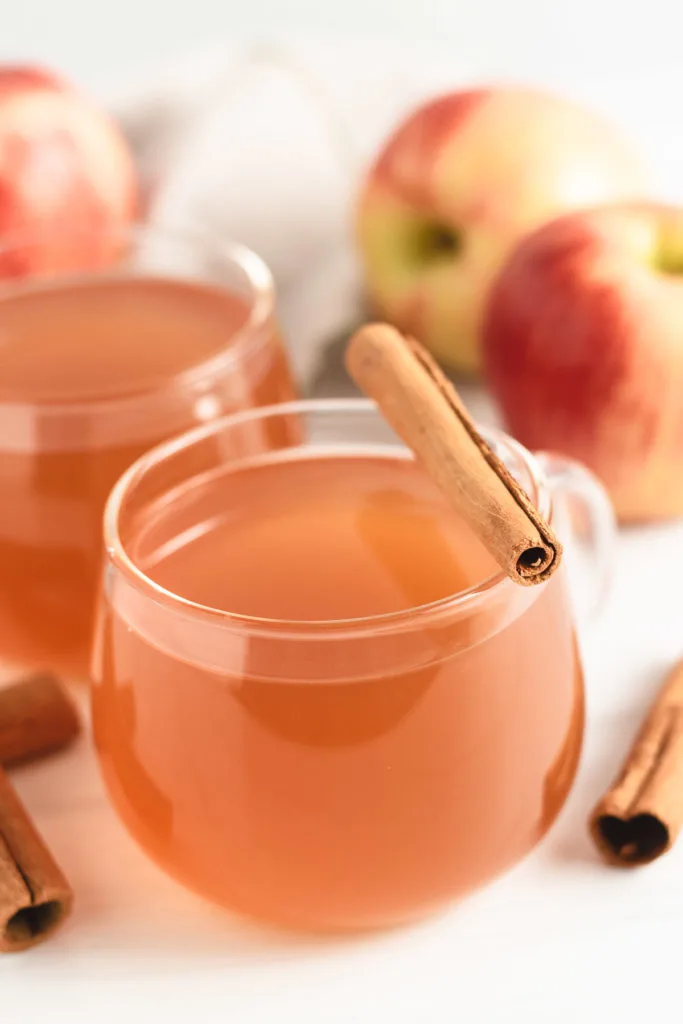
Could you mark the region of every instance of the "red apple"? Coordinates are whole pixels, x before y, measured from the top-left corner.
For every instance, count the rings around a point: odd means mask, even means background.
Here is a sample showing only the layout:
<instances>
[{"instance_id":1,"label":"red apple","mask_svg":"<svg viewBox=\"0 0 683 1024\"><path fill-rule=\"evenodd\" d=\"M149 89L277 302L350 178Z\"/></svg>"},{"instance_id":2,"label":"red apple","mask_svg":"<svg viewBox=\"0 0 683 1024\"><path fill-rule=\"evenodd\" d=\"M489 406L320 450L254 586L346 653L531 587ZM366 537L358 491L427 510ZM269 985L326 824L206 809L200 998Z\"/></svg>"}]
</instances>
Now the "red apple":
<instances>
[{"instance_id":1,"label":"red apple","mask_svg":"<svg viewBox=\"0 0 683 1024\"><path fill-rule=\"evenodd\" d=\"M133 218L136 207L136 182L132 159L120 132L108 116L71 87L45 70L19 67L0 67L0 276L11 276L97 266L111 254L113 234Z\"/></svg>"},{"instance_id":2,"label":"red apple","mask_svg":"<svg viewBox=\"0 0 683 1024\"><path fill-rule=\"evenodd\" d=\"M484 355L487 379L501 407L509 430L528 447L558 450L585 462L605 482L622 522L683 514L683 210L652 204L610 206L571 214L550 222L524 240L509 259L493 287L484 326Z\"/></svg>"},{"instance_id":3,"label":"red apple","mask_svg":"<svg viewBox=\"0 0 683 1024\"><path fill-rule=\"evenodd\" d=\"M637 196L643 192L643 175L638 161L620 136L600 118L574 104L530 89L500 88L458 92L433 101L417 110L394 134L370 170L360 197L358 232L369 297L376 313L424 342L443 363L456 371L475 372L479 369L481 320L490 283L516 242L531 229L569 209Z\"/></svg>"}]
</instances>

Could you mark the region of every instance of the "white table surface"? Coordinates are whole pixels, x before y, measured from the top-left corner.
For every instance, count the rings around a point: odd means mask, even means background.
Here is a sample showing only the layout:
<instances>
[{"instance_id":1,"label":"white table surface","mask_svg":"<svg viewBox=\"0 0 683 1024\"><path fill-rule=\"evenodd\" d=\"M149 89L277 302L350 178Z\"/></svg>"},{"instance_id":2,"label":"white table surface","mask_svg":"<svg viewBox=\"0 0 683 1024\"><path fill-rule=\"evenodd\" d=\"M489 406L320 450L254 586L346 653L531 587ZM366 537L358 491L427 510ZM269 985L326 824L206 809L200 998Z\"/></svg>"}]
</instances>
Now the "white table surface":
<instances>
[{"instance_id":1,"label":"white table surface","mask_svg":"<svg viewBox=\"0 0 683 1024\"><path fill-rule=\"evenodd\" d=\"M14 782L76 889L77 903L73 918L56 938L29 953L0 959L0 1022L103 1024L116 1021L214 1024L404 1024L508 1024L593 1024L680 1019L680 947L683 942L683 844L649 868L624 873L601 865L586 835L586 815L612 776L664 671L683 651L683 524L628 532L620 537L612 595L603 620L584 640L589 722L580 774L567 806L547 839L524 863L483 892L420 926L354 941L310 941L273 935L230 918L179 888L150 863L127 836L106 802L86 735L72 751L14 773ZM611 76L615 85L599 98L670 159L661 164L664 188L679 195L683 152L680 124L680 7L666 0L629 5L580 0L570 5L521 0L512 5L483 0L472 6L437 0L426 15L410 0L352 0L331 10L314 0L253 0L250 4L203 0L184 5L126 0L104 6L89 0L25 0L3 11L2 57L37 57L61 67L98 91L125 79L127 71L240 28L304 27L396 32L404 41L439 42L470 65L492 68L505 77L531 77L590 93L585 80Z\"/></svg>"}]
</instances>

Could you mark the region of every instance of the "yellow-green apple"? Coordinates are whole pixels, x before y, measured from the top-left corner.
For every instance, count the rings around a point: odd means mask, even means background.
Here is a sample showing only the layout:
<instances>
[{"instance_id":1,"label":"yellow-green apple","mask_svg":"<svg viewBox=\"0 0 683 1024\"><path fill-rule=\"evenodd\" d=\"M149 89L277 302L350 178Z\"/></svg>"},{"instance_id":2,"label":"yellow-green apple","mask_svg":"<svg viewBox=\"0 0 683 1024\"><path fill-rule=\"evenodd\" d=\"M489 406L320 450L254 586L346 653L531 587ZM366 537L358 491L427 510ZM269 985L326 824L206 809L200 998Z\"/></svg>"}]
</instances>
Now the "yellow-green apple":
<instances>
[{"instance_id":1,"label":"yellow-green apple","mask_svg":"<svg viewBox=\"0 0 683 1024\"><path fill-rule=\"evenodd\" d=\"M683 210L654 204L616 205L568 214L545 225L522 241L502 269L491 291L483 329L485 373L510 431L528 447L558 450L585 462L606 483L621 521L644 520L683 514Z\"/></svg>"},{"instance_id":2,"label":"yellow-green apple","mask_svg":"<svg viewBox=\"0 0 683 1024\"><path fill-rule=\"evenodd\" d=\"M504 260L521 236L550 218L574 208L643 195L644 175L639 162L623 138L599 117L571 102L527 88L492 88L457 92L437 99L418 109L394 134L368 172L359 200L358 237L370 301L376 313L422 341L442 363L457 371L473 373L479 369L481 319L489 287Z\"/></svg>"},{"instance_id":3,"label":"yellow-green apple","mask_svg":"<svg viewBox=\"0 0 683 1024\"><path fill-rule=\"evenodd\" d=\"M132 160L122 135L108 116L65 82L40 68L7 66L0 68L0 277L96 266L111 255L113 234L133 217L136 207L136 180Z\"/></svg>"}]
</instances>

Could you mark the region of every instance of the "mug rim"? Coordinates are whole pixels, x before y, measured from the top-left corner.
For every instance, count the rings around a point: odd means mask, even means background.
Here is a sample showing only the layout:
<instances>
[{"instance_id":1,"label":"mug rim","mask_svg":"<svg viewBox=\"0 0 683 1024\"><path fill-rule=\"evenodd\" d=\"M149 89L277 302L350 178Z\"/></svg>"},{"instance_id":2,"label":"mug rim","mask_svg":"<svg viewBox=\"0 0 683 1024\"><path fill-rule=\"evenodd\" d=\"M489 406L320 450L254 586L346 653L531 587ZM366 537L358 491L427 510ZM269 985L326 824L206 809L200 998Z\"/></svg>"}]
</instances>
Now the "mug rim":
<instances>
[{"instance_id":1,"label":"mug rim","mask_svg":"<svg viewBox=\"0 0 683 1024\"><path fill-rule=\"evenodd\" d=\"M239 269L244 275L250 292L248 317L236 331L231 332L218 350L208 357L151 385L140 389L130 388L108 394L96 395L44 401L32 397L14 399L0 394L0 410L39 410L42 416L84 416L127 411L160 395L197 390L230 372L233 366L260 349L269 336L268 328L274 317L276 296L272 273L262 258L246 245L228 240L221 240L204 231L194 228L176 228L157 223L136 221L113 229L111 237L125 240L164 239L181 244L189 250L198 248ZM57 287L86 283L96 278L101 281L136 278L134 272L120 271L115 266L49 273L44 275L0 279L0 307L5 299L46 286ZM40 244L40 233L13 234L0 244L0 257L21 247ZM161 278L184 282L195 280L184 274L170 278L165 274L157 274ZM230 293L230 289L222 282L215 286L219 291Z\"/></svg>"},{"instance_id":2,"label":"mug rim","mask_svg":"<svg viewBox=\"0 0 683 1024\"><path fill-rule=\"evenodd\" d=\"M468 611L507 588L521 589L500 569L473 586L435 601L394 612L339 619L317 620L293 620L243 615L195 602L157 583L142 570L128 553L119 533L119 518L123 502L150 471L168 459L231 427L278 415L321 412L344 414L380 412L375 402L366 398L307 399L259 407L225 416L195 428L152 448L129 467L116 483L106 503L103 522L105 553L108 567L120 571L129 583L155 602L190 616L253 636L319 640L363 638L371 634L400 632L417 619L430 623L445 616ZM485 438L505 446L523 462L535 493L528 495L545 518L552 519L551 494L544 473L532 454L518 442L497 428L479 427ZM539 592L543 586L522 589Z\"/></svg>"}]
</instances>

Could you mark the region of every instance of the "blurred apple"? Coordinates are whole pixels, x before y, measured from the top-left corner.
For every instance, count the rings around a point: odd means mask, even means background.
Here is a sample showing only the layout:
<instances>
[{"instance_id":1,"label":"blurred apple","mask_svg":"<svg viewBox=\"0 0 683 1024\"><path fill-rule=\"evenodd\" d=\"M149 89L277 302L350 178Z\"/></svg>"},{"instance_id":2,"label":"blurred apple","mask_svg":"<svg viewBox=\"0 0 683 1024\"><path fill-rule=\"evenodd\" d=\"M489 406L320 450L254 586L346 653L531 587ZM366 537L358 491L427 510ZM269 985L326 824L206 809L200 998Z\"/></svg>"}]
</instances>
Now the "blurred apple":
<instances>
[{"instance_id":1,"label":"blurred apple","mask_svg":"<svg viewBox=\"0 0 683 1024\"><path fill-rule=\"evenodd\" d=\"M523 241L505 265L492 290L484 327L484 354L487 376L511 432L529 448L558 450L585 462L606 483L621 521L645 520L683 514L683 210L650 204L614 206L566 215L542 227Z\"/></svg>"},{"instance_id":2,"label":"blurred apple","mask_svg":"<svg viewBox=\"0 0 683 1024\"><path fill-rule=\"evenodd\" d=\"M643 171L630 149L612 128L595 115L574 104L534 90L518 88L500 88L458 92L436 100L417 110L394 134L370 170L359 201L358 232L368 291L375 312L421 340L443 364L458 372L473 373L479 370L481 318L490 283L520 236L566 210L643 194Z\"/></svg>"},{"instance_id":3,"label":"blurred apple","mask_svg":"<svg viewBox=\"0 0 683 1024\"><path fill-rule=\"evenodd\" d=\"M132 159L121 134L109 117L69 85L40 68L0 66L0 277L99 266L111 255L113 235L134 216L136 205L136 183Z\"/></svg>"}]
</instances>

